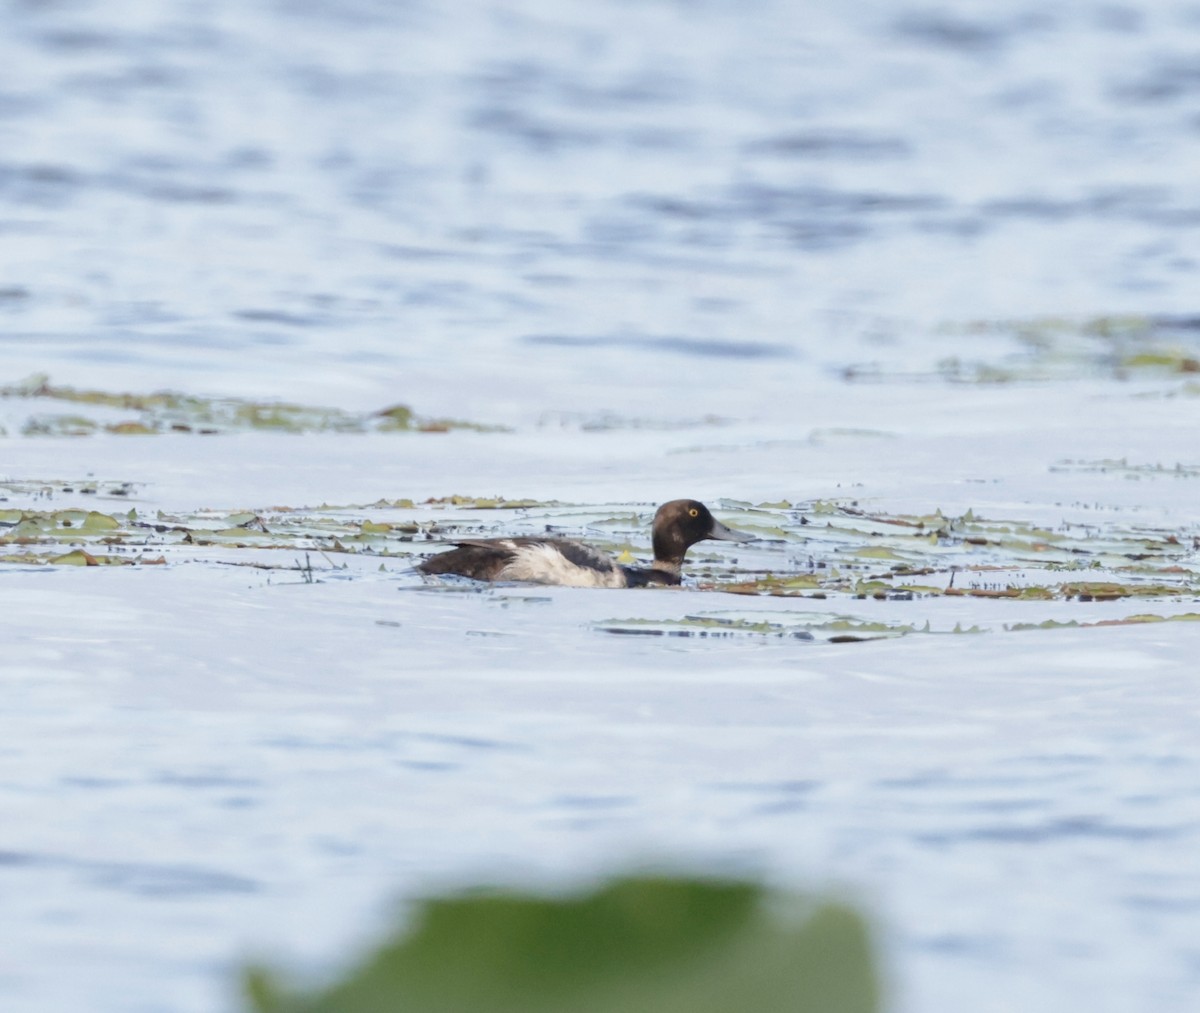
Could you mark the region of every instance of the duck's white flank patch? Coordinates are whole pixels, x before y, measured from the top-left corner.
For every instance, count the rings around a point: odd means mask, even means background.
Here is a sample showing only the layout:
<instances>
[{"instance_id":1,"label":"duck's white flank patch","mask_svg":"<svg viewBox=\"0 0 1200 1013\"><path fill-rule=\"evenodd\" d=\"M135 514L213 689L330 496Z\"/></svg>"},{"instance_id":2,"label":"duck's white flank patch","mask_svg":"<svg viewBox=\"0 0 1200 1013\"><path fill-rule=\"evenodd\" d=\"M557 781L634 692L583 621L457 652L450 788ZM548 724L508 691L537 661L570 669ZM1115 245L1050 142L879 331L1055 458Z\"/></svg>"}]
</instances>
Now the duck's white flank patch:
<instances>
[{"instance_id":1,"label":"duck's white flank patch","mask_svg":"<svg viewBox=\"0 0 1200 1013\"><path fill-rule=\"evenodd\" d=\"M568 559L553 543L519 544L506 541L505 546L513 551L514 557L499 574L499 579L527 581L566 586L620 588L627 586L623 571L606 557L594 552L587 553L595 562L595 566L581 566Z\"/></svg>"}]
</instances>

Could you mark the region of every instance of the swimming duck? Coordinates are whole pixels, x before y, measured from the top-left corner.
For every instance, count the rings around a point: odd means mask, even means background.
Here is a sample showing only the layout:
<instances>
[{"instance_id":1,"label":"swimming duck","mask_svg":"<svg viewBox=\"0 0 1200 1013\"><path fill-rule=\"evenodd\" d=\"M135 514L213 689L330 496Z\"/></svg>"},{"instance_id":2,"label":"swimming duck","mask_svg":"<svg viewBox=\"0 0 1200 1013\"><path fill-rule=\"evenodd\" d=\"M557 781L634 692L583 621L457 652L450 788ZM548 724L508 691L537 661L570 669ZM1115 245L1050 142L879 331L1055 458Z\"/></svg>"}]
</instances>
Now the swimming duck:
<instances>
[{"instance_id":1,"label":"swimming duck","mask_svg":"<svg viewBox=\"0 0 1200 1013\"><path fill-rule=\"evenodd\" d=\"M568 586L617 588L681 584L682 563L689 546L706 539L741 542L754 541L754 536L730 529L715 519L703 503L681 498L659 506L652 525L653 564L649 567L622 566L607 555L581 542L550 537L527 536L511 538L455 540L456 548L434 555L416 566L424 574L455 574L486 581L509 580Z\"/></svg>"}]
</instances>

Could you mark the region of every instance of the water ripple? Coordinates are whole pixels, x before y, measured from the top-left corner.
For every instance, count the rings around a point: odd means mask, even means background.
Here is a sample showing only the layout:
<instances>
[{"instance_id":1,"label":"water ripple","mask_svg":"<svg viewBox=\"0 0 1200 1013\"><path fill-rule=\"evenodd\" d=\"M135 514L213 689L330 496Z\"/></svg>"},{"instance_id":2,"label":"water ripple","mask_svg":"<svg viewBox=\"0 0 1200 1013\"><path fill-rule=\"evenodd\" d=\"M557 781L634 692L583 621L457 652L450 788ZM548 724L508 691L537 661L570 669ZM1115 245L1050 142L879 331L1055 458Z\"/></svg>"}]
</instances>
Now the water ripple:
<instances>
[{"instance_id":1,"label":"water ripple","mask_svg":"<svg viewBox=\"0 0 1200 1013\"><path fill-rule=\"evenodd\" d=\"M214 869L191 865L101 861L51 854L0 852L0 868L13 867L30 870L64 870L80 875L90 886L143 896L166 897L185 897L197 895L220 895L255 893L261 888L255 880Z\"/></svg>"},{"instance_id":2,"label":"water ripple","mask_svg":"<svg viewBox=\"0 0 1200 1013\"><path fill-rule=\"evenodd\" d=\"M975 827L953 832L917 834L916 839L922 843L939 847L963 843L976 842L1027 844L1053 843L1076 839L1119 840L1131 842L1146 842L1176 839L1195 829L1189 826L1158 826L1123 824L1090 817L1076 817L1053 820L1038 824L995 824Z\"/></svg>"},{"instance_id":3,"label":"water ripple","mask_svg":"<svg viewBox=\"0 0 1200 1013\"><path fill-rule=\"evenodd\" d=\"M748 341L728 341L678 336L624 335L603 336L568 335L529 335L523 339L526 344L570 348L622 348L645 351L665 352L690 356L747 359L780 358L792 355L792 350L779 344Z\"/></svg>"}]
</instances>

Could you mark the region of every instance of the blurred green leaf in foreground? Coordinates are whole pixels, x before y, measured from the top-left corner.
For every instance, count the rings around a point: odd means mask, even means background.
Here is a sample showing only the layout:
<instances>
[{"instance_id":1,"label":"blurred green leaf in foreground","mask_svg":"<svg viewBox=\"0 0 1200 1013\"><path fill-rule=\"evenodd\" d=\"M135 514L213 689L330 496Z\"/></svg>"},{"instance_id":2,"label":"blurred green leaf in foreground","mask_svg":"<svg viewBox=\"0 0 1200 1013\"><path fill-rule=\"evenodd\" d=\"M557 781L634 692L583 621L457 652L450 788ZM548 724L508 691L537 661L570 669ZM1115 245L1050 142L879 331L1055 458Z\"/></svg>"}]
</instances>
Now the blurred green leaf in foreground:
<instances>
[{"instance_id":1,"label":"blurred green leaf in foreground","mask_svg":"<svg viewBox=\"0 0 1200 1013\"><path fill-rule=\"evenodd\" d=\"M244 988L256 1013L570 1013L870 1013L878 1008L878 989L865 921L849 908L829 903L807 904L748 883L670 878L626 878L585 895L559 899L520 893L488 893L428 901L418 908L411 927L383 943L337 983L308 995L289 990L269 971L254 967L246 975Z\"/></svg>"}]
</instances>

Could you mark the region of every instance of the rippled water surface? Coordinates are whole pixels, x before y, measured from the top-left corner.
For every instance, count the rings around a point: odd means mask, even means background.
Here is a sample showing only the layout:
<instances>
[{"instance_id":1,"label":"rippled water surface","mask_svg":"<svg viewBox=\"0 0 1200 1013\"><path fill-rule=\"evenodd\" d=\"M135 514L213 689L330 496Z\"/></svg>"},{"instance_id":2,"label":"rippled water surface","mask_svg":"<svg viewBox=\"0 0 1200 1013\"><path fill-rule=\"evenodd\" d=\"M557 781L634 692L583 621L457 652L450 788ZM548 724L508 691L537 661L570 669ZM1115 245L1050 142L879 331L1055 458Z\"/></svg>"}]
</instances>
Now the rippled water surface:
<instances>
[{"instance_id":1,"label":"rippled water surface","mask_svg":"<svg viewBox=\"0 0 1200 1013\"><path fill-rule=\"evenodd\" d=\"M0 46L0 216L5 354L11 370L47 370L63 381L102 376L285 396L301 389L343 402L399 390L438 409L469 401L499 415L613 399L601 379L635 400L684 396L698 376L759 377L771 364L797 378L851 361L927 359L944 351L917 339L931 326L982 320L1122 312L1192 313L1200 209L1200 92L1195 67L1200 15L1189 3L905 6L886 4L709 4L461 5L452 12L423 4L9 4Z\"/></svg>"},{"instance_id":2,"label":"rippled water surface","mask_svg":"<svg viewBox=\"0 0 1200 1013\"><path fill-rule=\"evenodd\" d=\"M1192 2L740 3L115 2L0 0L0 677L5 701L0 761L0 1006L6 1010L234 1010L233 971L252 955L329 966L383 921L393 900L483 879L557 884L646 861L755 872L787 884L849 891L874 917L895 1011L1194 1010L1200 1003L1200 759L1198 713L1200 258L1200 6ZM698 495L761 542L693 551L688 587L659 593L421 584L409 565L448 536L553 530L645 556L654 502ZM137 566L68 566L72 551ZM122 399L169 389L193 401Z\"/></svg>"}]
</instances>

